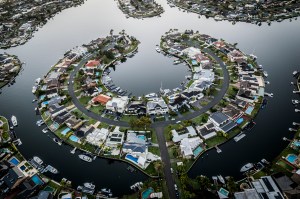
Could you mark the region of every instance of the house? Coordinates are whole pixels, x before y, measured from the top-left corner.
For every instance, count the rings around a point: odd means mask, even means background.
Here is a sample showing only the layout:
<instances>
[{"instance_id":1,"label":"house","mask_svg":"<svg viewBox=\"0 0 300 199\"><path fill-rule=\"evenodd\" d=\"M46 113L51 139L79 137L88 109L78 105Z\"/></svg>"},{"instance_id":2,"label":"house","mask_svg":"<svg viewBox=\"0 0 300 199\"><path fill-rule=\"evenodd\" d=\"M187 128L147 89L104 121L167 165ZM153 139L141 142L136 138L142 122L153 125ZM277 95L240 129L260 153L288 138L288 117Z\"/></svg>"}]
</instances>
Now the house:
<instances>
[{"instance_id":1,"label":"house","mask_svg":"<svg viewBox=\"0 0 300 199\"><path fill-rule=\"evenodd\" d=\"M238 60L246 60L247 58L243 53L235 49L235 50L232 51L227 54L228 59L232 62L236 62Z\"/></svg>"},{"instance_id":2,"label":"house","mask_svg":"<svg viewBox=\"0 0 300 199\"><path fill-rule=\"evenodd\" d=\"M195 99L200 99L204 96L202 92L198 90L187 89L180 94L189 101L191 101Z\"/></svg>"},{"instance_id":3,"label":"house","mask_svg":"<svg viewBox=\"0 0 300 199\"><path fill-rule=\"evenodd\" d=\"M261 198L272 199L276 198L277 199L283 199L285 198L282 193L281 191L271 176L264 176L259 179L257 179L251 182L252 185L257 192Z\"/></svg>"},{"instance_id":4,"label":"house","mask_svg":"<svg viewBox=\"0 0 300 199\"><path fill-rule=\"evenodd\" d=\"M186 127L184 131L179 132L178 133L175 129L171 130L172 136L172 141L176 143L179 142L185 138L187 138L197 136L196 130L191 126L187 126L189 127Z\"/></svg>"},{"instance_id":5,"label":"house","mask_svg":"<svg viewBox=\"0 0 300 199\"><path fill-rule=\"evenodd\" d=\"M109 133L109 130L104 128L98 129L97 127L96 129L92 127L92 132L87 135L86 137L86 141L91 144L97 146L99 146L105 142Z\"/></svg>"},{"instance_id":6,"label":"house","mask_svg":"<svg viewBox=\"0 0 300 199\"><path fill-rule=\"evenodd\" d=\"M140 101L133 101L129 103L126 109L126 113L129 114L134 114L134 115L138 114L142 115L146 114L146 104L144 102Z\"/></svg>"},{"instance_id":7,"label":"house","mask_svg":"<svg viewBox=\"0 0 300 199\"><path fill-rule=\"evenodd\" d=\"M252 188L253 189L246 189L242 192L235 192L234 194L234 198L237 199L261 199L261 198L258 194L256 190Z\"/></svg>"},{"instance_id":8,"label":"house","mask_svg":"<svg viewBox=\"0 0 300 199\"><path fill-rule=\"evenodd\" d=\"M197 126L196 128L201 137L205 140L212 138L216 136L217 136L217 132L213 123L208 123L202 126Z\"/></svg>"},{"instance_id":9,"label":"house","mask_svg":"<svg viewBox=\"0 0 300 199\"><path fill-rule=\"evenodd\" d=\"M169 110L167 105L163 99L161 98L153 98L152 100L147 102L147 108L146 106L147 114L152 115L157 115L162 114L160 115L166 114Z\"/></svg>"},{"instance_id":10,"label":"house","mask_svg":"<svg viewBox=\"0 0 300 199\"><path fill-rule=\"evenodd\" d=\"M210 115L209 120L211 122L214 124L217 131L221 131L225 133L229 132L232 129L237 125L236 123L232 122L228 116L221 112L215 112Z\"/></svg>"},{"instance_id":11,"label":"house","mask_svg":"<svg viewBox=\"0 0 300 199\"><path fill-rule=\"evenodd\" d=\"M128 132L126 142L124 142L122 150L123 153L128 153L139 156L143 154L147 154L148 153L148 149L146 145L146 140L142 138L139 137L137 133L133 132Z\"/></svg>"},{"instance_id":12,"label":"house","mask_svg":"<svg viewBox=\"0 0 300 199\"><path fill-rule=\"evenodd\" d=\"M178 109L179 109L185 105L187 104L186 98L184 97L180 94L175 94L171 95L168 97L169 101L169 109L173 111L178 111Z\"/></svg>"},{"instance_id":13,"label":"house","mask_svg":"<svg viewBox=\"0 0 300 199\"><path fill-rule=\"evenodd\" d=\"M111 97L101 94L97 96L92 99L92 103L96 105L98 104L105 105L106 105L109 100L111 100Z\"/></svg>"},{"instance_id":14,"label":"house","mask_svg":"<svg viewBox=\"0 0 300 199\"><path fill-rule=\"evenodd\" d=\"M4 183L9 189L13 189L19 186L26 178L22 172L18 167L14 167L10 169L9 169L8 173L0 180L4 182Z\"/></svg>"},{"instance_id":15,"label":"house","mask_svg":"<svg viewBox=\"0 0 300 199\"><path fill-rule=\"evenodd\" d=\"M193 150L194 151L202 142L203 144L203 140L198 137L194 137L192 138L185 138L181 140L180 145L180 149L182 154L184 158L191 158L194 154Z\"/></svg>"},{"instance_id":16,"label":"house","mask_svg":"<svg viewBox=\"0 0 300 199\"><path fill-rule=\"evenodd\" d=\"M196 59L196 55L197 55L201 54L201 50L197 48L193 47L189 47L189 48L184 49L181 53L192 59Z\"/></svg>"},{"instance_id":17,"label":"house","mask_svg":"<svg viewBox=\"0 0 300 199\"><path fill-rule=\"evenodd\" d=\"M231 104L229 104L229 105L222 109L222 112L226 115L233 121L237 120L239 118L243 115L243 112L233 105Z\"/></svg>"},{"instance_id":18,"label":"house","mask_svg":"<svg viewBox=\"0 0 300 199\"><path fill-rule=\"evenodd\" d=\"M84 122L80 119L76 119L76 117L74 116L72 116L66 120L65 123L69 128L74 130L79 128L83 123Z\"/></svg>"},{"instance_id":19,"label":"house","mask_svg":"<svg viewBox=\"0 0 300 199\"><path fill-rule=\"evenodd\" d=\"M106 103L106 109L114 112L122 113L124 112L126 108L128 103L129 103L129 99L128 96L123 96L121 97L115 97L110 100Z\"/></svg>"},{"instance_id":20,"label":"house","mask_svg":"<svg viewBox=\"0 0 300 199\"><path fill-rule=\"evenodd\" d=\"M85 68L88 69L97 69L100 65L100 61L98 60L90 60L85 64Z\"/></svg>"},{"instance_id":21,"label":"house","mask_svg":"<svg viewBox=\"0 0 300 199\"><path fill-rule=\"evenodd\" d=\"M117 147L118 145L122 145L124 141L124 132L119 131L119 127L116 127L114 131L110 133L106 141L105 145L111 147Z\"/></svg>"}]
</instances>

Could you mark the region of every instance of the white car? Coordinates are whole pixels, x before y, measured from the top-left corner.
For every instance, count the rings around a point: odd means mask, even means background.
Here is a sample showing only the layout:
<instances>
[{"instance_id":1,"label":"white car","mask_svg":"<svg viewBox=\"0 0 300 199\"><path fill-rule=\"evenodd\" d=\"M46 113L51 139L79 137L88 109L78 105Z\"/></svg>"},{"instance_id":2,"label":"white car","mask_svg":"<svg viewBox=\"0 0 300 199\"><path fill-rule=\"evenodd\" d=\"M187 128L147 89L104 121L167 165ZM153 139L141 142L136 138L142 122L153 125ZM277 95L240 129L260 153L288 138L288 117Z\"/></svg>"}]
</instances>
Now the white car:
<instances>
[{"instance_id":1,"label":"white car","mask_svg":"<svg viewBox=\"0 0 300 199\"><path fill-rule=\"evenodd\" d=\"M177 121L176 124L182 123L181 122L181 121Z\"/></svg>"},{"instance_id":2,"label":"white car","mask_svg":"<svg viewBox=\"0 0 300 199\"><path fill-rule=\"evenodd\" d=\"M172 174L173 174L173 168L170 169Z\"/></svg>"},{"instance_id":3,"label":"white car","mask_svg":"<svg viewBox=\"0 0 300 199\"><path fill-rule=\"evenodd\" d=\"M178 190L177 186L178 185L174 184L174 187L176 191Z\"/></svg>"}]
</instances>

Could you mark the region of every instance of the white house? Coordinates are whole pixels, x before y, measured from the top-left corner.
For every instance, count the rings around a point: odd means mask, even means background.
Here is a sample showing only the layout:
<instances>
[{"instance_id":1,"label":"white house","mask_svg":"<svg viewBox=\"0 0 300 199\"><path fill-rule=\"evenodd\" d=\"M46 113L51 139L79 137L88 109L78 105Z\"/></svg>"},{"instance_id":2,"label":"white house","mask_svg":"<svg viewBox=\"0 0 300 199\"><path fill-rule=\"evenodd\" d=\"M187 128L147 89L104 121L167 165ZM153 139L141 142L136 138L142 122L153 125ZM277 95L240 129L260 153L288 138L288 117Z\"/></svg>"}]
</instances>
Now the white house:
<instances>
[{"instance_id":1,"label":"white house","mask_svg":"<svg viewBox=\"0 0 300 199\"><path fill-rule=\"evenodd\" d=\"M166 114L169 110L168 106L167 105L163 99L161 98L156 98L152 99L153 100L147 102L147 108L146 106L147 114L153 115L162 114Z\"/></svg>"},{"instance_id":2,"label":"white house","mask_svg":"<svg viewBox=\"0 0 300 199\"><path fill-rule=\"evenodd\" d=\"M106 103L106 109L109 110L116 112L122 113L124 112L126 108L128 103L129 103L129 99L128 96L123 96L121 97L115 97L111 99L111 100Z\"/></svg>"},{"instance_id":3,"label":"white house","mask_svg":"<svg viewBox=\"0 0 300 199\"><path fill-rule=\"evenodd\" d=\"M202 143L203 143L203 140L198 137L194 137L192 138L183 138L185 139L181 140L180 145L180 149L182 154L184 158L190 158L194 155L193 151Z\"/></svg>"}]
</instances>

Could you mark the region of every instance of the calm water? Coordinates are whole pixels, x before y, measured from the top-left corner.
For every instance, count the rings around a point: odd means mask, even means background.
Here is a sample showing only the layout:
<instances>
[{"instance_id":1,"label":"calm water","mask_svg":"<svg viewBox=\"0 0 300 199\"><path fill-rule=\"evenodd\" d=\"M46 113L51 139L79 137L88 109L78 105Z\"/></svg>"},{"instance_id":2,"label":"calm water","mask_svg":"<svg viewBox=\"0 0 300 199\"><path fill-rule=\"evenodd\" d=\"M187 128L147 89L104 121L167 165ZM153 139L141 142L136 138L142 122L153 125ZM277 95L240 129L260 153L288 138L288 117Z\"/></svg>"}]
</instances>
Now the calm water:
<instances>
[{"instance_id":1,"label":"calm water","mask_svg":"<svg viewBox=\"0 0 300 199\"><path fill-rule=\"evenodd\" d=\"M42 77L57 60L68 50L73 47L87 42L100 36L106 36L112 28L117 32L125 29L127 33L134 36L141 41L138 54L125 63L118 66L116 71L111 74L113 79L116 84L138 95L158 90L162 82L164 88L176 88L188 72L184 65L173 66L172 60L156 52L155 48L163 34L171 28L178 28L179 30L192 29L220 38L232 43L238 43L238 48L247 53L254 53L259 57L258 61L268 71L271 84L267 88L269 92L273 92L275 97L269 101L268 107L259 114L256 120L257 126L243 139L237 143L231 141L220 148L224 151L219 154L212 150L205 157L200 159L190 173L192 177L202 174L213 175L218 174L240 177L239 170L241 166L248 162L254 162L264 158L271 160L288 144L281 139L292 136L288 129L293 121L299 121L300 117L294 111L291 101L294 96L290 85L292 71L299 69L300 41L300 21L274 23L270 26L264 25L260 27L251 24L239 23L233 25L227 22L216 22L211 19L199 18L196 14L182 12L175 8L169 8L165 0L159 0L166 10L162 17L141 20L127 19L117 7L116 2L109 0L88 0L83 6L66 10L56 16L35 34L34 38L24 45L5 51L17 55L25 63L24 70L17 78L15 85L3 88L0 97L0 114L9 117L13 114L17 116L19 122L19 126L16 131L23 143L20 149L27 159L36 155L59 170L63 175L53 176L58 180L65 177L72 181L75 186L88 180L94 182L98 188L105 187L110 187L117 196L128 192L130 185L137 181L146 180L146 176L140 173L131 173L126 170L127 164L99 159L91 164L81 162L76 155L70 155L70 147L59 147L34 124L40 118L34 115L34 109L35 105L31 103L33 96L31 91L34 80L38 77Z\"/></svg>"}]
</instances>

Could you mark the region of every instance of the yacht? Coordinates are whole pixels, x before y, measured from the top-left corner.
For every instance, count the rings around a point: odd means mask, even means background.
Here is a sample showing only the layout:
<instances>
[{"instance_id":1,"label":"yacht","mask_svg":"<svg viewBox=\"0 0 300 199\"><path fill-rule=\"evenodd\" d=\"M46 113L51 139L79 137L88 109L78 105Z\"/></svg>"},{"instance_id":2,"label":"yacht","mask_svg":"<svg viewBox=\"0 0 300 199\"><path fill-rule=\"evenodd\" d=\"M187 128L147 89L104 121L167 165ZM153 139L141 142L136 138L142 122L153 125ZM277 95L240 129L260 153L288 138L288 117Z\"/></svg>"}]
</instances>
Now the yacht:
<instances>
[{"instance_id":1,"label":"yacht","mask_svg":"<svg viewBox=\"0 0 300 199\"><path fill-rule=\"evenodd\" d=\"M37 86L33 86L32 89L32 93L34 94L36 92L37 88Z\"/></svg>"},{"instance_id":2,"label":"yacht","mask_svg":"<svg viewBox=\"0 0 300 199\"><path fill-rule=\"evenodd\" d=\"M296 76L298 73L298 71L293 71L292 75L293 73L293 76Z\"/></svg>"},{"instance_id":3,"label":"yacht","mask_svg":"<svg viewBox=\"0 0 300 199\"><path fill-rule=\"evenodd\" d=\"M40 126L44 124L44 121L42 120L38 120L36 123L37 126Z\"/></svg>"},{"instance_id":4,"label":"yacht","mask_svg":"<svg viewBox=\"0 0 300 199\"><path fill-rule=\"evenodd\" d=\"M48 128L47 127L42 130L43 133L47 133L48 132Z\"/></svg>"},{"instance_id":5,"label":"yacht","mask_svg":"<svg viewBox=\"0 0 300 199\"><path fill-rule=\"evenodd\" d=\"M57 138L53 138L53 141L59 145L60 147L62 145L62 141L58 140Z\"/></svg>"},{"instance_id":6,"label":"yacht","mask_svg":"<svg viewBox=\"0 0 300 199\"><path fill-rule=\"evenodd\" d=\"M84 187L91 189L95 189L95 185L91 183L86 182L85 184L84 182Z\"/></svg>"},{"instance_id":7,"label":"yacht","mask_svg":"<svg viewBox=\"0 0 300 199\"><path fill-rule=\"evenodd\" d=\"M245 172L253 168L255 166L251 163L248 163L244 165L240 170L240 172Z\"/></svg>"},{"instance_id":8,"label":"yacht","mask_svg":"<svg viewBox=\"0 0 300 199\"><path fill-rule=\"evenodd\" d=\"M268 77L268 75L267 71L263 71L263 73L264 77Z\"/></svg>"},{"instance_id":9,"label":"yacht","mask_svg":"<svg viewBox=\"0 0 300 199\"><path fill-rule=\"evenodd\" d=\"M157 47L156 50L159 54L161 51L161 49Z\"/></svg>"},{"instance_id":10,"label":"yacht","mask_svg":"<svg viewBox=\"0 0 300 199\"><path fill-rule=\"evenodd\" d=\"M86 155L82 154L80 154L79 157L81 160L88 162L92 162L92 158Z\"/></svg>"},{"instance_id":11,"label":"yacht","mask_svg":"<svg viewBox=\"0 0 300 199\"><path fill-rule=\"evenodd\" d=\"M11 123L12 121L13 126L17 126L18 125L16 116L13 115L11 118Z\"/></svg>"},{"instance_id":12,"label":"yacht","mask_svg":"<svg viewBox=\"0 0 300 199\"><path fill-rule=\"evenodd\" d=\"M43 163L43 162L38 156L34 156L33 159L34 161L40 165L44 164Z\"/></svg>"},{"instance_id":13,"label":"yacht","mask_svg":"<svg viewBox=\"0 0 300 199\"><path fill-rule=\"evenodd\" d=\"M58 170L50 165L49 164L46 168L48 169L48 171L54 174L58 174Z\"/></svg>"},{"instance_id":14,"label":"yacht","mask_svg":"<svg viewBox=\"0 0 300 199\"><path fill-rule=\"evenodd\" d=\"M37 78L35 81L35 84L36 86L39 85L39 84L41 80L41 78Z\"/></svg>"},{"instance_id":15,"label":"yacht","mask_svg":"<svg viewBox=\"0 0 300 199\"><path fill-rule=\"evenodd\" d=\"M269 93L265 92L264 95L269 97L273 97L274 94L273 93Z\"/></svg>"},{"instance_id":16,"label":"yacht","mask_svg":"<svg viewBox=\"0 0 300 199\"><path fill-rule=\"evenodd\" d=\"M221 183L225 184L225 182L224 178L220 175L217 176L217 177Z\"/></svg>"}]
</instances>

